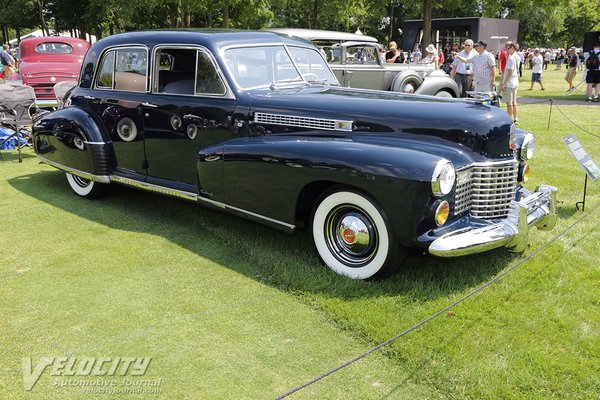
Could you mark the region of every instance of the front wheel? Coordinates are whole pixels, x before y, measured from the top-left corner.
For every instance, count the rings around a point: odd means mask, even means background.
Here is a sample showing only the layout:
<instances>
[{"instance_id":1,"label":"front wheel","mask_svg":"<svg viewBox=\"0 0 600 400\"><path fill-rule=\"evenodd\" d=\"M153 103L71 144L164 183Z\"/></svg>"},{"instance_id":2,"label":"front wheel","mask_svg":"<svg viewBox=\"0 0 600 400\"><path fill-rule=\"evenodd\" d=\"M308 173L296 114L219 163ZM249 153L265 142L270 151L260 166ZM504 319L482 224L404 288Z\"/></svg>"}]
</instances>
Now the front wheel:
<instances>
[{"instance_id":1,"label":"front wheel","mask_svg":"<svg viewBox=\"0 0 600 400\"><path fill-rule=\"evenodd\" d=\"M453 98L452 94L448 91L444 90L440 90L434 95L437 97L449 98Z\"/></svg>"},{"instance_id":2,"label":"front wheel","mask_svg":"<svg viewBox=\"0 0 600 400\"><path fill-rule=\"evenodd\" d=\"M108 191L110 186L108 184L104 184L85 179L75 175L66 172L66 177L69 184L72 190L78 195L89 199L93 199L101 197L105 195Z\"/></svg>"},{"instance_id":3,"label":"front wheel","mask_svg":"<svg viewBox=\"0 0 600 400\"><path fill-rule=\"evenodd\" d=\"M384 212L380 211L370 199L363 195L352 191L336 191L323 197L314 212L312 220L312 232L315 245L320 256L327 266L336 272L354 279L364 279L372 277L388 275L395 271L401 262L400 249L389 222Z\"/></svg>"}]
</instances>

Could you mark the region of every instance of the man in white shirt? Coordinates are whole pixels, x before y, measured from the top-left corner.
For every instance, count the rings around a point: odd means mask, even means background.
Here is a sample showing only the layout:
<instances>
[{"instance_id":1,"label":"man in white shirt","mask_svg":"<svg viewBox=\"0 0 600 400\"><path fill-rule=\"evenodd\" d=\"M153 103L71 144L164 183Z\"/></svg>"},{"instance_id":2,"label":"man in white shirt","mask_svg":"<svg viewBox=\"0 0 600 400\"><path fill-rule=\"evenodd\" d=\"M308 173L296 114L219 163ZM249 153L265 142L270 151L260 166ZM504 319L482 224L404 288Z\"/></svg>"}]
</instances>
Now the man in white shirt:
<instances>
[{"instance_id":1,"label":"man in white shirt","mask_svg":"<svg viewBox=\"0 0 600 400\"><path fill-rule=\"evenodd\" d=\"M529 90L532 90L535 82L539 83L541 87L541 90L545 90L542 81L542 76L543 58L541 54L540 55L540 50L536 48L534 51L534 56L532 62L532 71L531 86Z\"/></svg>"},{"instance_id":2,"label":"man in white shirt","mask_svg":"<svg viewBox=\"0 0 600 400\"><path fill-rule=\"evenodd\" d=\"M495 57L491 53L487 51L487 43L485 40L481 40L474 44L477 54L468 58L464 58L458 54L455 57L459 59L459 61L466 63L471 63L473 67L473 74L474 90L477 92L489 92L493 90L495 86L496 66Z\"/></svg>"},{"instance_id":3,"label":"man in white shirt","mask_svg":"<svg viewBox=\"0 0 600 400\"><path fill-rule=\"evenodd\" d=\"M519 83L517 68L518 70L518 58L515 54L519 47L518 43L512 41L507 47L507 63L501 80L500 91L502 92L503 100L507 105L507 111L516 124L518 124L517 95L517 91Z\"/></svg>"},{"instance_id":4,"label":"man in white shirt","mask_svg":"<svg viewBox=\"0 0 600 400\"><path fill-rule=\"evenodd\" d=\"M467 97L466 91L471 90L472 82L472 70L471 65L460 60L459 58L455 57L452 64L451 77L457 84L461 93L461 97ZM464 59L467 59L476 54L473 51L473 41L469 39L466 39L463 45L464 50L457 54Z\"/></svg>"}]
</instances>

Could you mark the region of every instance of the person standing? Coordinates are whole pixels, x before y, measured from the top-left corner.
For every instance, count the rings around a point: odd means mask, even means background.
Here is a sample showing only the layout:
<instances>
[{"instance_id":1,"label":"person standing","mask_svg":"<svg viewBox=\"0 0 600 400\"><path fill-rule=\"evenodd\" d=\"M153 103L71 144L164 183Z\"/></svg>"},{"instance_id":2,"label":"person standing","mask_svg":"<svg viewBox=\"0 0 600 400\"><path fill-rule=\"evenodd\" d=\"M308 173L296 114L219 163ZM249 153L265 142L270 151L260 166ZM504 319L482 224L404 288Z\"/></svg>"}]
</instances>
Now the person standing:
<instances>
[{"instance_id":1,"label":"person standing","mask_svg":"<svg viewBox=\"0 0 600 400\"><path fill-rule=\"evenodd\" d=\"M433 64L435 69L439 69L439 63L438 52L434 45L433 44L429 44L426 49L427 55L421 62L421 63L426 64Z\"/></svg>"},{"instance_id":2,"label":"person standing","mask_svg":"<svg viewBox=\"0 0 600 400\"><path fill-rule=\"evenodd\" d=\"M522 50L520 50L516 53L519 59L519 68L518 66L519 73L519 77L522 77L522 69L525 58L524 54Z\"/></svg>"},{"instance_id":3,"label":"person standing","mask_svg":"<svg viewBox=\"0 0 600 400\"><path fill-rule=\"evenodd\" d=\"M504 73L505 68L508 54L507 53L508 46L511 42L510 41L505 43L504 49L502 50L498 56L498 63L499 69L501 74Z\"/></svg>"},{"instance_id":4,"label":"person standing","mask_svg":"<svg viewBox=\"0 0 600 400\"><path fill-rule=\"evenodd\" d=\"M451 77L457 84L462 97L467 97L466 91L470 91L472 84L472 74L471 65L462 61L457 57L454 57L451 73ZM460 53L456 54L464 59L468 59L475 54L473 52L473 41L470 39L466 39L463 45L463 49Z\"/></svg>"},{"instance_id":5,"label":"person standing","mask_svg":"<svg viewBox=\"0 0 600 400\"><path fill-rule=\"evenodd\" d=\"M548 69L548 66L550 62L550 56L551 50L549 50L547 49L544 54L543 57L543 69L546 70Z\"/></svg>"},{"instance_id":6,"label":"person standing","mask_svg":"<svg viewBox=\"0 0 600 400\"><path fill-rule=\"evenodd\" d=\"M404 57L403 52L398 49L396 42L392 41L393 42L390 42L388 47L389 49L385 56L386 63L404 63L405 61Z\"/></svg>"},{"instance_id":7,"label":"person standing","mask_svg":"<svg viewBox=\"0 0 600 400\"><path fill-rule=\"evenodd\" d=\"M3 69L2 69L4 74L7 79L8 76L17 72L16 63L14 59L9 52L10 47L7 43L3 45L3 50L0 54L0 61L2 65Z\"/></svg>"},{"instance_id":8,"label":"person standing","mask_svg":"<svg viewBox=\"0 0 600 400\"><path fill-rule=\"evenodd\" d=\"M502 76L500 87L500 91L502 92L503 100L507 105L507 111L515 123L518 124L517 93L519 82L517 70L518 60L515 54L519 47L518 43L514 42L511 42L507 50L507 60L506 67Z\"/></svg>"},{"instance_id":9,"label":"person standing","mask_svg":"<svg viewBox=\"0 0 600 400\"><path fill-rule=\"evenodd\" d=\"M542 73L543 59L540 53L540 50L536 48L533 53L534 55L532 61L532 71L531 86L529 90L532 90L535 82L539 83L542 91L545 90L542 81Z\"/></svg>"},{"instance_id":10,"label":"person standing","mask_svg":"<svg viewBox=\"0 0 600 400\"><path fill-rule=\"evenodd\" d=\"M496 68L496 63L494 55L487 51L487 43L485 40L481 40L474 44L477 54L467 59L459 55L455 56L461 61L467 63L471 63L473 67L473 74L474 90L477 92L492 92L495 86Z\"/></svg>"},{"instance_id":11,"label":"person standing","mask_svg":"<svg viewBox=\"0 0 600 400\"><path fill-rule=\"evenodd\" d=\"M569 50L568 65L567 72L565 76L565 79L569 85L568 92L570 92L575 88L573 85L573 80L576 75L579 58L577 54L577 48L572 46Z\"/></svg>"},{"instance_id":12,"label":"person standing","mask_svg":"<svg viewBox=\"0 0 600 400\"><path fill-rule=\"evenodd\" d=\"M590 101L599 102L600 84L600 42L596 41L593 44L593 49L586 53L585 57L587 92L587 102L592 102ZM595 87L595 97L591 97Z\"/></svg>"}]
</instances>

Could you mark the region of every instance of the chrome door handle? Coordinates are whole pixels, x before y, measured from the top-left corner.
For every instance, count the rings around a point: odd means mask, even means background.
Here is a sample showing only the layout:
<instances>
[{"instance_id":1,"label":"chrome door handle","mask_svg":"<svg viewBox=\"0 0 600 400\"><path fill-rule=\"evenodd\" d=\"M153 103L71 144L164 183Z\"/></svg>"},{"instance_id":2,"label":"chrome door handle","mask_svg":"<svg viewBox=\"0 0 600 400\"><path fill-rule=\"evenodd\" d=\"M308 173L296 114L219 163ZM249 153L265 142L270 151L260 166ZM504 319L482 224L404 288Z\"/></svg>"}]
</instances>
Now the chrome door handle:
<instances>
[{"instance_id":1,"label":"chrome door handle","mask_svg":"<svg viewBox=\"0 0 600 400\"><path fill-rule=\"evenodd\" d=\"M141 105L145 107L158 108L158 105L157 105L150 103L146 102L142 102Z\"/></svg>"},{"instance_id":2,"label":"chrome door handle","mask_svg":"<svg viewBox=\"0 0 600 400\"><path fill-rule=\"evenodd\" d=\"M97 98L93 96L87 95L82 96L85 98L83 99L92 100L97 100Z\"/></svg>"}]
</instances>

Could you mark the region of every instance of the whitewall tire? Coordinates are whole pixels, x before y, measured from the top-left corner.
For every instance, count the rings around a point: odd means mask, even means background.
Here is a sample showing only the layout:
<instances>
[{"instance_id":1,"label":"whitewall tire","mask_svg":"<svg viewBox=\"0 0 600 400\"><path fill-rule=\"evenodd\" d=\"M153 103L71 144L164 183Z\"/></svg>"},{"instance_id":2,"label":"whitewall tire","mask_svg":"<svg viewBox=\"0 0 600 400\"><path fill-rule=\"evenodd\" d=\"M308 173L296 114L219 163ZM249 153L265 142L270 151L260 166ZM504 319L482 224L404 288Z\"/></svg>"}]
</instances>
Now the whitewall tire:
<instances>
[{"instance_id":1,"label":"whitewall tire","mask_svg":"<svg viewBox=\"0 0 600 400\"><path fill-rule=\"evenodd\" d=\"M66 177L70 187L79 196L91 199L100 197L107 193L109 185L99 183L86 179L80 177L66 172Z\"/></svg>"},{"instance_id":2,"label":"whitewall tire","mask_svg":"<svg viewBox=\"0 0 600 400\"><path fill-rule=\"evenodd\" d=\"M353 279L364 279L388 274L394 271L399 263L399 252L397 241L384 212L379 209L369 198L356 192L341 190L325 195L315 209L312 220L312 232L315 245L320 256L326 265L334 271Z\"/></svg>"}]
</instances>

